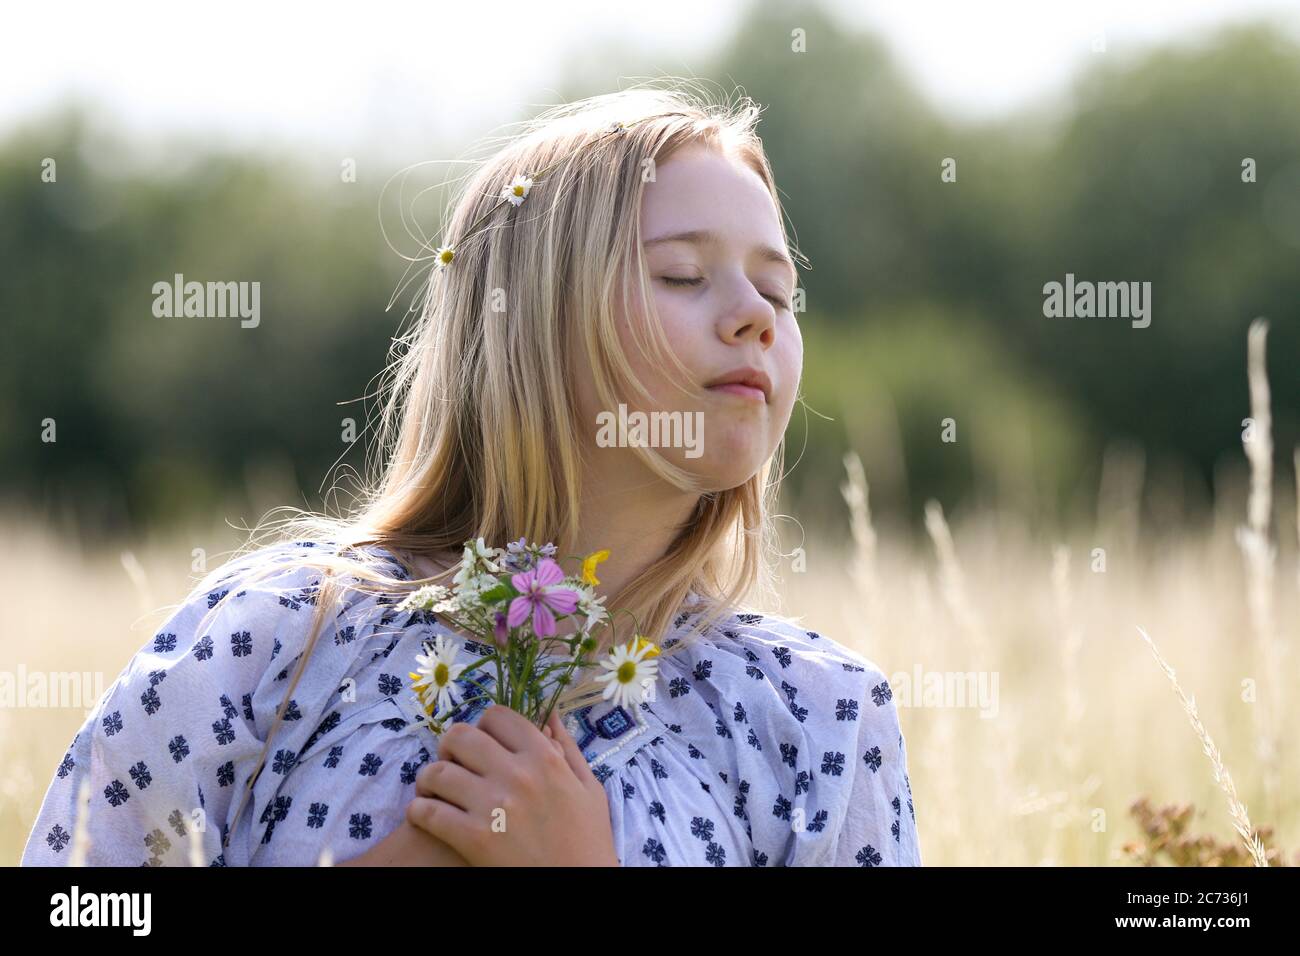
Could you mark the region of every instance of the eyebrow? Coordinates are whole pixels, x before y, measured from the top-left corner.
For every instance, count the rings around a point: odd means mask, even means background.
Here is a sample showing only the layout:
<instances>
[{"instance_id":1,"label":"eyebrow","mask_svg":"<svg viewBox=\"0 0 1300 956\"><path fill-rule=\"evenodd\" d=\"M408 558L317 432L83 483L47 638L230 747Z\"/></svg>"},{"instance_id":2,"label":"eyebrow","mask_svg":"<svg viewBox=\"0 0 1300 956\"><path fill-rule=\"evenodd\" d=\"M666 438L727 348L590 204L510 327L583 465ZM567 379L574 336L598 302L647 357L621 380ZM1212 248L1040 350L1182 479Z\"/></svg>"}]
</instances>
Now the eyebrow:
<instances>
[{"instance_id":1,"label":"eyebrow","mask_svg":"<svg viewBox=\"0 0 1300 956\"><path fill-rule=\"evenodd\" d=\"M659 237L643 242L646 247L672 242L683 242L701 245L720 245L724 241L718 233L705 229L697 229ZM797 286L798 276L796 266L788 254L772 246L760 245L754 250L763 261L783 264L788 267L793 281Z\"/></svg>"}]
</instances>

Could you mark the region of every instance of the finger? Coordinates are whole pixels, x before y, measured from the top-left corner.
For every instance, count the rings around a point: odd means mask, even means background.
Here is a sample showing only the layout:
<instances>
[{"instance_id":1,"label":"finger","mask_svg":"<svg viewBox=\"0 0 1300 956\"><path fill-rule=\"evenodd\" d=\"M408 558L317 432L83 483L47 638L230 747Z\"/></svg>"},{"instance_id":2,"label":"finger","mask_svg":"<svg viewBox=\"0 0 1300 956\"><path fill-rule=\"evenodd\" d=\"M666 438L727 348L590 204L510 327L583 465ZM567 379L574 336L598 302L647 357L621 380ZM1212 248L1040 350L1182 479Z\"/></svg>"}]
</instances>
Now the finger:
<instances>
[{"instance_id":1,"label":"finger","mask_svg":"<svg viewBox=\"0 0 1300 956\"><path fill-rule=\"evenodd\" d=\"M489 733L477 726L458 722L447 729L438 742L436 758L440 760L449 760L482 777L496 776L514 760L512 754L498 743Z\"/></svg>"},{"instance_id":2,"label":"finger","mask_svg":"<svg viewBox=\"0 0 1300 956\"><path fill-rule=\"evenodd\" d=\"M477 829L474 818L456 806L436 798L415 797L406 807L406 818L413 826L441 840L472 863L472 845Z\"/></svg>"},{"instance_id":3,"label":"finger","mask_svg":"<svg viewBox=\"0 0 1300 956\"><path fill-rule=\"evenodd\" d=\"M489 796L489 785L487 780L453 761L447 760L435 760L425 764L416 774L416 795L422 797L437 797L472 814L482 811L484 807L495 802Z\"/></svg>"},{"instance_id":4,"label":"finger","mask_svg":"<svg viewBox=\"0 0 1300 956\"><path fill-rule=\"evenodd\" d=\"M487 709L478 723L478 727L490 735L506 750L515 754L525 753L539 749L542 745L540 729L521 714L504 705L494 704Z\"/></svg>"},{"instance_id":5,"label":"finger","mask_svg":"<svg viewBox=\"0 0 1300 956\"><path fill-rule=\"evenodd\" d=\"M547 724L552 728L561 752L572 771L578 779L583 781L595 779L587 762L578 747L573 737L564 727L557 710L552 712Z\"/></svg>"}]
</instances>

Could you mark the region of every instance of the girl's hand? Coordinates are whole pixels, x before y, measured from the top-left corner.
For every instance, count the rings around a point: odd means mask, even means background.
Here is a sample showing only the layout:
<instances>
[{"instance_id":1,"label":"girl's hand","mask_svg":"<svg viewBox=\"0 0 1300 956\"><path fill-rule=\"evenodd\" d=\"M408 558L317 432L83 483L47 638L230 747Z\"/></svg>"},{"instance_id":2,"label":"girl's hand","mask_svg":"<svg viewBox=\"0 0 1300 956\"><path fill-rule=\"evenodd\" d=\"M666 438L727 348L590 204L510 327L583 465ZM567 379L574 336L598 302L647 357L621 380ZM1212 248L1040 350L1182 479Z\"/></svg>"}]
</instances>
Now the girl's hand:
<instances>
[{"instance_id":1,"label":"girl's hand","mask_svg":"<svg viewBox=\"0 0 1300 956\"><path fill-rule=\"evenodd\" d=\"M339 866L414 866L465 867L471 865L462 856L445 843L412 824L409 820L403 820L392 832L364 853L347 861L337 864Z\"/></svg>"},{"instance_id":2,"label":"girl's hand","mask_svg":"<svg viewBox=\"0 0 1300 956\"><path fill-rule=\"evenodd\" d=\"M571 735L553 712L543 733L521 714L496 703L486 710L477 725L456 722L440 736L438 758L422 767L416 778L416 796L407 807L407 820L450 846L474 866L618 866L604 788L592 773Z\"/></svg>"}]
</instances>

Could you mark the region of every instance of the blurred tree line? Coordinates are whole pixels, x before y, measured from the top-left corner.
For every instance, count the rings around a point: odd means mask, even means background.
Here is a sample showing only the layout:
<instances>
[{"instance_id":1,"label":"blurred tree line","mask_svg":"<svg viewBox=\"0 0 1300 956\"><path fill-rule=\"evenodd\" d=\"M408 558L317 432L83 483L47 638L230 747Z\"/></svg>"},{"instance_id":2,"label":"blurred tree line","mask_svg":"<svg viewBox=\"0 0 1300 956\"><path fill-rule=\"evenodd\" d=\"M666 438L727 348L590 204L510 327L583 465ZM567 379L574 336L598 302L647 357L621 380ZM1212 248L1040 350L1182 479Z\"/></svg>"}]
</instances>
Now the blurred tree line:
<instances>
[{"instance_id":1,"label":"blurred tree line","mask_svg":"<svg viewBox=\"0 0 1300 956\"><path fill-rule=\"evenodd\" d=\"M1148 452L1148 494L1176 493L1190 507L1214 494L1217 467L1242 458L1240 421L1249 414L1245 367L1246 328L1256 315L1268 316L1275 447L1283 475L1300 436L1300 117L1291 102L1300 86L1300 49L1268 26L1235 29L1137 57L1099 53L1065 97L991 124L946 121L906 83L880 42L805 7L795 20L809 35L807 53L790 52L790 15L760 6L698 74L738 84L766 108L761 126L798 247L808 258L803 398L787 434L788 505L808 524L840 521L844 449L862 453L876 508L913 520L932 495L951 506L997 502L1055 522L1088 515L1106 445L1124 438ZM348 445L347 417L362 437L370 394L411 295L384 311L406 266L380 235L400 228L396 206L380 199L386 156L362 157L356 182L345 181L336 162L119 141L75 104L0 141L0 308L7 347L0 351L0 494L48 514L73 512L81 530L108 532L218 507L269 468L314 507L332 467L362 464L362 442ZM188 280L260 280L261 325L241 330L238 318L155 318L152 287L179 272ZM1139 330L1124 319L1045 318L1043 284L1076 280L1151 282L1152 324ZM605 91L628 70L626 54L612 72L589 60L558 87L565 99ZM41 181L45 158L57 160L57 183ZM940 441L946 418L955 421L957 442ZM1257 182L1242 182L1244 159L1254 160ZM55 420L57 442L41 441L45 420ZM956 181L942 181L944 159L955 160ZM436 143L429 156L453 156L459 149ZM420 226L435 233L437 207Z\"/></svg>"}]
</instances>

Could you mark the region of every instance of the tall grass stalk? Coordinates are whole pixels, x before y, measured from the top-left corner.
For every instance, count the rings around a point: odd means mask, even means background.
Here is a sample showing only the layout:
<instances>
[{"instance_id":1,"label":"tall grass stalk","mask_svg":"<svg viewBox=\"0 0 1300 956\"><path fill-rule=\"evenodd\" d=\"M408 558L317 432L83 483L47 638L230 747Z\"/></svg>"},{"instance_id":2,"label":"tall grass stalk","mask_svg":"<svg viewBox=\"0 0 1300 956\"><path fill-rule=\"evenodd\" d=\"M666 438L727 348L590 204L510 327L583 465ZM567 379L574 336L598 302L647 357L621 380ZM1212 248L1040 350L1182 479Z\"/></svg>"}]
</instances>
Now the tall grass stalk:
<instances>
[{"instance_id":1,"label":"tall grass stalk","mask_svg":"<svg viewBox=\"0 0 1300 956\"><path fill-rule=\"evenodd\" d=\"M841 492L849 508L851 533L854 543L854 552L850 567L851 578L863 597L866 613L874 625L878 624L880 616L880 592L876 570L877 537L871 521L869 498L869 488L861 461L856 452L850 451L844 455L843 461L848 477L841 487ZM877 627L872 626L872 632L876 633Z\"/></svg>"},{"instance_id":2,"label":"tall grass stalk","mask_svg":"<svg viewBox=\"0 0 1300 956\"><path fill-rule=\"evenodd\" d=\"M968 596L964 576L941 504L931 499L925 505L925 523L937 553L942 596L960 631L969 643L969 649L978 665L976 669L992 673L1000 671L983 623ZM985 758L994 777L999 813L988 813L989 822L1011 826L1011 816L1019 803L1013 783L1014 756L1012 750L1016 716L1000 700L998 726L984 746ZM1005 843L992 834L989 844L989 852L998 858L979 861L985 863L998 863L1004 856Z\"/></svg>"},{"instance_id":3,"label":"tall grass stalk","mask_svg":"<svg viewBox=\"0 0 1300 956\"><path fill-rule=\"evenodd\" d=\"M1202 723L1194 700L1184 692L1176 677L1175 671L1162 657L1153 641L1141 627L1136 628L1150 649L1158 664L1168 677L1211 763L1215 781L1223 790L1227 797L1230 815L1235 829L1245 844L1256 866L1267 866L1264 849L1258 835L1252 827L1245 807L1238 797L1232 778L1223 763L1218 749Z\"/></svg>"},{"instance_id":4,"label":"tall grass stalk","mask_svg":"<svg viewBox=\"0 0 1300 956\"><path fill-rule=\"evenodd\" d=\"M1276 550L1270 535L1272 512L1273 453L1270 392L1266 366L1266 342L1268 323L1257 318L1250 326L1248 334L1248 373L1252 428L1243 431L1243 447L1250 466L1250 488L1247 511L1248 523L1237 529L1237 538L1245 559L1249 616L1258 649L1259 691L1254 710L1257 755L1263 779L1266 812L1274 816L1278 809L1279 784L1277 727L1279 652L1275 631L1273 589Z\"/></svg>"},{"instance_id":5,"label":"tall grass stalk","mask_svg":"<svg viewBox=\"0 0 1300 956\"><path fill-rule=\"evenodd\" d=\"M1062 729L1060 747L1060 770L1066 787L1067 801L1053 829L1054 844L1063 827L1071 834L1071 852L1076 842L1077 828L1087 816L1080 804L1083 795L1080 745L1083 735L1082 720L1084 709L1079 680L1079 658L1082 642L1081 629L1076 618L1070 580L1069 548L1059 543L1053 550L1052 581L1062 666Z\"/></svg>"}]
</instances>

